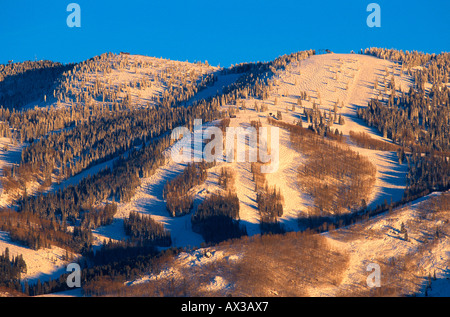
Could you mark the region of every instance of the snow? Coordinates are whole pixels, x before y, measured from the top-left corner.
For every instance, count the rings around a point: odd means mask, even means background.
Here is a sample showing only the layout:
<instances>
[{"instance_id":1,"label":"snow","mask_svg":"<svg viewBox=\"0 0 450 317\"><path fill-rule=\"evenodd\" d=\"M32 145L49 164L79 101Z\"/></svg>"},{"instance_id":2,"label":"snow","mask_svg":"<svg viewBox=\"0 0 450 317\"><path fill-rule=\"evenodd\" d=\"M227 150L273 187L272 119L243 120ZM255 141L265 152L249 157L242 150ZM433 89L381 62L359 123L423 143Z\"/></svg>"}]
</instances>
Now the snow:
<instances>
[{"instance_id":1,"label":"snow","mask_svg":"<svg viewBox=\"0 0 450 317\"><path fill-rule=\"evenodd\" d=\"M167 84L160 81L161 76L166 76L166 72L176 69L177 74L190 81L190 74L192 74L196 80L201 76L215 72L220 68L198 63L193 63L176 61L160 58L138 55L121 55L114 56L107 61L112 64L119 63L116 67L113 67L110 72L106 73L103 71L92 71L84 74L82 80L86 80L88 86L93 86L96 79L105 85L111 85L117 88L145 79L151 81L151 86L143 88L132 87L128 86L120 91L119 96L124 97L128 94L131 98L131 103L136 107L146 107L149 105L155 105L153 98L161 96L168 88ZM174 78L173 85L178 86L182 83L180 78ZM59 106L69 106L69 103L62 101ZM95 101L99 104L103 103L100 101ZM80 86L81 81L76 85ZM104 103L109 104L109 102Z\"/></svg>"},{"instance_id":2,"label":"snow","mask_svg":"<svg viewBox=\"0 0 450 317\"><path fill-rule=\"evenodd\" d=\"M37 250L33 250L11 240L10 235L6 232L0 231L0 253L4 252L7 247L9 250L10 258L15 257L22 254L27 266L27 270L26 274L21 274L22 281L26 280L31 284L35 284L39 278L43 282L51 278L55 279L66 272L66 265L70 262L62 260L66 254L66 250L55 246ZM78 255L74 254L75 259Z\"/></svg>"},{"instance_id":3,"label":"snow","mask_svg":"<svg viewBox=\"0 0 450 317\"><path fill-rule=\"evenodd\" d=\"M35 296L38 297L80 297L84 296L82 288L75 288L65 291L52 293L50 294L46 294Z\"/></svg>"},{"instance_id":4,"label":"snow","mask_svg":"<svg viewBox=\"0 0 450 317\"><path fill-rule=\"evenodd\" d=\"M367 128L364 123L356 117L357 107L366 107L370 98L376 96L372 86L385 68L392 68L394 64L388 61L362 55L344 54L315 55L304 61L289 65L285 71L277 73L272 80L274 87L270 93L268 101L263 102L269 106L268 112L257 112L252 109L256 101L260 107L261 101L252 99L244 100L246 109L239 111L230 123L230 127L249 127L251 120L260 120L263 126L268 126L266 119L269 113L282 112L283 121L291 123L302 118L303 106L311 109L313 101L320 102L316 91L320 92L321 110L333 108L334 103L338 100L344 103L344 108L340 109L345 119L345 126L335 124L332 128L338 128L348 138L350 131L365 131L375 138L384 140L375 129ZM279 220L287 230L298 230L297 215L307 208L311 202L311 198L301 192L297 180L297 168L304 160L303 155L290 147L289 134L285 129L280 129L279 158L279 165L275 172L265 174L268 186L277 186L284 197L283 215ZM394 202L402 197L407 169L406 164L399 165L395 152L378 151L359 148L349 142L352 149L367 157L377 167L376 182L368 206L380 204L386 199L389 203L391 197ZM236 174L235 188L240 202L240 220L246 227L249 235L260 234L259 216L250 166L250 162L234 162L223 164L230 167ZM305 90L312 98L310 102L303 100L302 108L297 106L295 111L291 111L292 105L296 105L298 96ZM219 276L206 287L216 290L220 286L224 287L228 284ZM185 257L193 260L183 264L189 266L198 265L195 253ZM408 81L403 75L402 79L396 78L404 91L408 85ZM346 249L360 251L362 246L345 244ZM332 78L337 72L339 75L338 80ZM155 200L147 203L154 206ZM224 109L234 107L225 105ZM277 106L273 103L277 97ZM160 218L166 224L167 219ZM180 258L177 263L183 262ZM190 240L189 235L185 239Z\"/></svg>"}]
</instances>

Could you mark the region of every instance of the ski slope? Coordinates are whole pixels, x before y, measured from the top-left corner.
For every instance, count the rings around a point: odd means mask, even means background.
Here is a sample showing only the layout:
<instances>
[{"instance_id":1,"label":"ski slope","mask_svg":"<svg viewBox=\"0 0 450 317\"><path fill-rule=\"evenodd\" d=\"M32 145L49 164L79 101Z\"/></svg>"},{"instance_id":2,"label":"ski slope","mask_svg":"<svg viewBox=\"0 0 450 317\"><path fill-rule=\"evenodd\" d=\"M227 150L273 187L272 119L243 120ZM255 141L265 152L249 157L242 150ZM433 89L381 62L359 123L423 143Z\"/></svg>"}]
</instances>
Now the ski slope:
<instances>
[{"instance_id":1,"label":"ski slope","mask_svg":"<svg viewBox=\"0 0 450 317\"><path fill-rule=\"evenodd\" d=\"M375 139L392 142L384 137L375 129L367 127L363 121L358 119L356 114L359 107L366 107L370 98L387 97L389 93L384 90L383 77L394 77L398 91L407 91L413 80L400 70L395 63L370 56L353 54L326 54L313 56L305 60L289 64L285 70L277 72L270 81L271 89L267 100L244 99L237 102L246 106L231 119L230 126L248 128L252 120L260 120L263 126L268 127L267 117L281 111L284 122L292 123L303 119L303 126L308 125L303 116L303 107L312 108L314 102L323 111L333 110L334 104L339 103L338 111L345 120L345 124L333 124L332 128L341 131L351 149L368 158L376 168L376 181L367 203L370 208L386 202L397 201L402 197L406 182L407 165L398 163L396 152L364 149L352 143L349 137L350 131L367 133ZM343 229L335 234L325 234L330 244L350 255L350 263L340 285L308 290L310 296L339 296L351 290L355 282L362 283L367 275L365 269L369 263L415 252L420 244L419 233L412 233L413 243L402 242L395 230L401 223L416 219L415 206L420 202L414 202L392 215L381 215L373 219L367 227L367 233L349 234ZM130 202L118 204L118 211L112 224L98 228L93 231L98 247L105 239L122 240L127 238L123 229L123 221L132 211L145 214L162 223L171 234L174 247L200 247L203 241L202 236L192 231L190 214L179 217L171 217L167 211L162 192L164 185L182 172L187 163L177 163L170 157L170 147L166 152L166 164L150 177L141 179L141 185ZM311 205L312 198L301 192L296 171L306 158L291 146L288 131L279 128L279 166L273 173L266 174L266 180L269 186L276 186L284 196L283 214L278 220L289 232L298 230L297 217ZM208 195L222 190L217 182L220 168L227 165L236 173L235 190L240 202L240 222L246 226L248 235L260 235L259 216L256 200L255 184L251 172L251 162L223 162L210 169L206 182L190 190L194 197L194 209ZM60 250L32 251L14 244L4 232L0 236L0 248L8 246L15 253L23 253L26 261L31 263L28 277L33 278L60 273L63 262L53 260L60 255ZM439 276L445 276L449 245L446 239L421 260L427 270L439 269ZM139 76L150 76L150 70L131 66L111 73L103 80L120 83L131 82ZM188 104L213 95L229 84L237 80L239 74L218 75L218 80L211 86L199 92ZM163 93L164 87L154 87L146 91L129 90L137 105L145 106L155 96ZM143 62L157 64L157 60L139 56L130 56L131 65L150 65ZM94 173L113 161L94 167L67 182L72 183L88 173ZM166 67L181 67L184 72L189 72L189 65L176 62L164 61ZM15 149L2 160L4 166L9 161L14 162L19 149ZM211 288L231 287L218 276ZM268 111L258 112L253 109L254 103L267 105ZM297 100L304 91L310 97L302 102L302 107L297 106ZM190 265L186 258L194 259L196 254L184 254L183 265ZM217 72L218 68L210 67L199 72ZM236 105L224 105L223 110L235 109ZM436 289L436 294L445 294L445 282L441 292ZM88 77L91 83L97 77ZM239 258L228 253L227 257ZM152 278L148 276L138 283Z\"/></svg>"}]
</instances>

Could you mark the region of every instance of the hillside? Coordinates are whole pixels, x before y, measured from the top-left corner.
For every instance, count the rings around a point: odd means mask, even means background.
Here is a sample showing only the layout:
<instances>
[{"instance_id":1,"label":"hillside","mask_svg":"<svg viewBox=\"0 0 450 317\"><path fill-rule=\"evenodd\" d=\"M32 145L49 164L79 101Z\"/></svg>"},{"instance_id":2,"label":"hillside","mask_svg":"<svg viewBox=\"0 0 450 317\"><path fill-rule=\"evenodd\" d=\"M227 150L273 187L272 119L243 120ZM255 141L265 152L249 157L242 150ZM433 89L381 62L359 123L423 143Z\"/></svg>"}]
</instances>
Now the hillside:
<instances>
[{"instance_id":1,"label":"hillside","mask_svg":"<svg viewBox=\"0 0 450 317\"><path fill-rule=\"evenodd\" d=\"M316 55L303 62L290 64L288 69L278 73L271 81L273 87L267 100L244 99L236 103L244 107L230 122L230 127L248 127L252 120L260 120L264 126L270 126L266 123L269 113L283 112L282 121L291 123L301 119L305 127L307 123L303 114L303 108L312 109L312 104L319 101L316 95L318 90L323 101L319 110L328 112L337 100L341 100L345 105L339 111L345 119L345 125L334 124L330 127L343 132L344 137L349 138L349 131L370 133L374 138L390 142L371 129L367 128L356 116L356 109L365 105L375 92L370 88L377 79L375 73L383 71L387 67L393 67L394 63L368 56L344 54ZM280 130L279 167L277 171L266 175L268 184L277 186L285 197L283 216L278 219L290 231L299 229L297 222L298 214L305 211L310 203L309 196L302 192L294 174L304 159L300 153L294 149L290 143L288 131ZM384 200L397 201L401 199L405 187L407 166L398 164L396 152L363 149L350 143L350 148L368 158L371 163L375 165L377 171L375 184L367 200L367 205L374 206L383 204ZM244 222L250 235L259 234L259 219L255 193L250 168L250 162L223 163L236 173L236 190L240 203L240 220ZM166 213L164 204L158 207L155 192L159 177L151 176L142 186L132 203L120 205L118 210L130 210L144 207L147 213L153 214L164 222L166 226L172 226L171 222L178 222L182 219L172 218L159 218ZM161 177L166 178L182 170L182 164L175 165L169 162L161 171ZM305 91L311 95L311 101L303 100L301 106L292 111L292 105L296 105L298 96ZM194 195L204 193L205 187L211 192L215 191L214 185L208 183L195 189ZM332 75L338 70L340 64L343 74L340 81L332 80ZM254 111L255 102L260 107L267 104L267 111ZM403 76L403 85L400 89L407 90L408 76ZM176 246L193 246L189 238ZM352 81L347 90L336 88L344 85L344 81ZM217 172L218 168L210 169L211 178ZM327 87L323 84L325 80L329 82ZM233 106L227 105L223 109L229 109ZM327 69L336 67L334 72ZM276 98L278 105L273 105ZM186 224L189 228L189 219Z\"/></svg>"},{"instance_id":2,"label":"hillside","mask_svg":"<svg viewBox=\"0 0 450 317\"><path fill-rule=\"evenodd\" d=\"M317 235L291 233L284 236L264 236L234 240L212 247L183 252L165 262L152 274L122 284L106 283L100 290L93 283L88 286L88 291L98 295L147 296L155 296L157 288L166 295L183 296L311 296L315 297L382 296L423 296L426 292L428 296L448 296L448 214L449 192L441 195L433 194L387 214L383 214L367 222ZM381 266L381 288L369 288L366 283L370 273L366 269L371 262ZM400 230L403 222L408 233L408 240L404 240L404 235ZM434 230L439 227L439 237ZM429 209L434 204L435 208Z\"/></svg>"},{"instance_id":3,"label":"hillside","mask_svg":"<svg viewBox=\"0 0 450 317\"><path fill-rule=\"evenodd\" d=\"M311 50L283 56L268 63L244 63L225 69L202 63L181 62L137 55L107 53L73 66L54 81L53 90L43 91L43 99L29 104L16 113L2 110L3 147L1 159L3 193L0 197L3 208L0 225L0 251L8 248L13 255L22 254L29 270L21 276L31 284L59 277L67 264L66 252L86 266L87 282L83 287L84 295L142 296L400 296L411 295L446 296L448 287L448 181L445 175L448 162L445 139L445 114L441 121L426 110L416 110L415 98L429 99L437 111L448 109L448 56L422 56L420 67L415 64L416 54L385 57L377 51L368 51L364 54L316 54ZM229 131L239 128L272 131L267 141L272 161L250 161L250 151L261 151L265 144L259 139L241 138L236 141L235 153L248 153L245 160L227 160L227 148L217 154L218 162L190 164L177 161L172 154L173 149L191 144L186 137L196 138L196 119L202 119L202 133L213 127L225 132L224 145ZM381 266L382 288L367 288L367 267L371 262ZM398 121L382 124L367 111L377 111L375 100ZM170 139L173 129L182 126L189 128L181 141ZM409 116L414 125L400 131L397 125ZM42 295L42 289L31 288L30 295ZM270 173L258 172L264 166L274 167ZM50 294L62 286L48 284ZM420 174L425 166L433 166L424 177ZM97 270L104 272L109 278L99 278Z\"/></svg>"}]
</instances>

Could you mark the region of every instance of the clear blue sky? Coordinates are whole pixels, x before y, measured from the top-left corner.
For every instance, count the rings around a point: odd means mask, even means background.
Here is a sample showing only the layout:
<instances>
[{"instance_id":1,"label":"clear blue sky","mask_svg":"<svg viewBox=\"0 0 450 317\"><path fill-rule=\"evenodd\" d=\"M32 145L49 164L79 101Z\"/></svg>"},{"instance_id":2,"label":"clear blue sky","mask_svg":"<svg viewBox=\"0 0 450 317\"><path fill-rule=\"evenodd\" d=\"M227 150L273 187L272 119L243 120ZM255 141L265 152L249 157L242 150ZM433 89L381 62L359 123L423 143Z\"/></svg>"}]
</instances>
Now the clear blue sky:
<instances>
[{"instance_id":1,"label":"clear blue sky","mask_svg":"<svg viewBox=\"0 0 450 317\"><path fill-rule=\"evenodd\" d=\"M346 53L369 47L382 47L436 53L450 50L450 0L409 1L387 0L356 0L326 1L278 0L274 1L260 0L128 0L124 1L84 0L0 0L0 62L47 59L64 63L78 62L103 53L125 51L133 53L185 61L207 61L213 65L229 66L234 63L271 60L281 55L307 49L328 48L335 52ZM381 6L381 28L369 28L366 24L366 6L373 1ZM70 13L65 10L70 2L78 3L81 8L81 28L68 28L66 18Z\"/></svg>"}]
</instances>

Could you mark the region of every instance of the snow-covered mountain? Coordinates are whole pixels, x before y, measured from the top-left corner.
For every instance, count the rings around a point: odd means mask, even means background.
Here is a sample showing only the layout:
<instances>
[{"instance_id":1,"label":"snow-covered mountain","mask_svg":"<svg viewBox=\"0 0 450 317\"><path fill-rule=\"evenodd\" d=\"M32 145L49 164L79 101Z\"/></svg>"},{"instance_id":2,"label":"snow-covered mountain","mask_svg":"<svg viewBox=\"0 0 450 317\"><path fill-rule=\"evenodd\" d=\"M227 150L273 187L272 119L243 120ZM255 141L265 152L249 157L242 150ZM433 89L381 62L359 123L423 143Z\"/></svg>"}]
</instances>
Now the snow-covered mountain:
<instances>
[{"instance_id":1,"label":"snow-covered mountain","mask_svg":"<svg viewBox=\"0 0 450 317\"><path fill-rule=\"evenodd\" d=\"M123 222L134 212L151 217L171 234L171 247L184 249L160 265L158 273L151 272L126 281L120 288L121 294L154 295L154 287L165 288L171 280L192 284L184 290L188 295L213 296L338 296L417 295L448 296L450 288L448 283L449 245L448 209L432 211L434 216L425 216L423 209L442 202L439 197L448 197L449 193L433 193L406 204L400 204L376 216L335 229L330 227L322 233L300 234L310 216L342 216L360 209L364 205L368 210L401 202L407 183L408 161L399 162L397 151L364 148L351 135L364 132L370 139L393 145L393 141L358 117L357 110L366 107L371 99L389 99L392 93L400 95L409 91L414 84L413 74L397 62L361 54L338 54L330 53L292 60L283 67L270 69L272 73L265 83L268 93L264 98L238 96L232 103L223 102L219 106L229 120L229 128L248 128L257 121L264 127L279 127L279 160L276 172L264 174L265 184L282 194L282 214L275 219L286 234L263 236L256 184L251 162L221 162L207 169L207 179L188 190L194 205L190 213L174 217L169 214L164 196L164 186L183 172L188 163L174 161L170 154L174 144L165 150L165 164L149 177L140 176L140 184L129 201L117 202L117 211L111 223L92 229L94 244L99 249L105 241L120 241L128 239ZM251 72L227 72L204 63L188 63L130 54L104 54L69 69L55 84L54 94L24 108L65 108L78 106L119 110L176 106L186 107L219 94ZM344 186L345 174L340 179L326 173L319 181L299 176L307 168L315 165L312 156L293 143L291 126L308 127L317 118L325 123L329 136L324 146L335 147L336 151L327 153L324 162L340 162L336 156L342 151L365 162L367 168L376 171L371 175L362 173L365 191L342 212L342 206L335 207L340 197L331 198L331 207L323 207L314 197L314 189ZM239 200L239 222L248 236L205 247L205 238L193 228L192 217L202 202L214 195L219 196L227 192L219 181L223 167L233 171L233 192ZM22 254L29 270L21 277L31 282L57 277L66 270L65 248L55 247L33 250L10 240L8 232L0 231L0 252L7 247L12 255ZM78 183L84 176L96 174L107 166L112 168L117 157L90 167L86 171L47 188L48 193ZM0 169L19 163L22 144L13 145L8 138L2 138L2 143L10 147L0 155ZM368 267L371 262L381 266L382 293L367 287ZM220 127L221 120L214 120L202 128ZM1 195L3 205L12 207L9 196ZM252 146L247 139L240 139L242 148L247 149ZM431 289L426 287L429 274L434 275ZM300 273L308 267L315 267L309 275ZM401 229L402 225L407 227L407 240ZM395 81L395 90L387 86ZM317 215L317 209L328 214ZM102 203L114 201L110 197ZM437 239L432 235L441 232Z\"/></svg>"}]
</instances>

